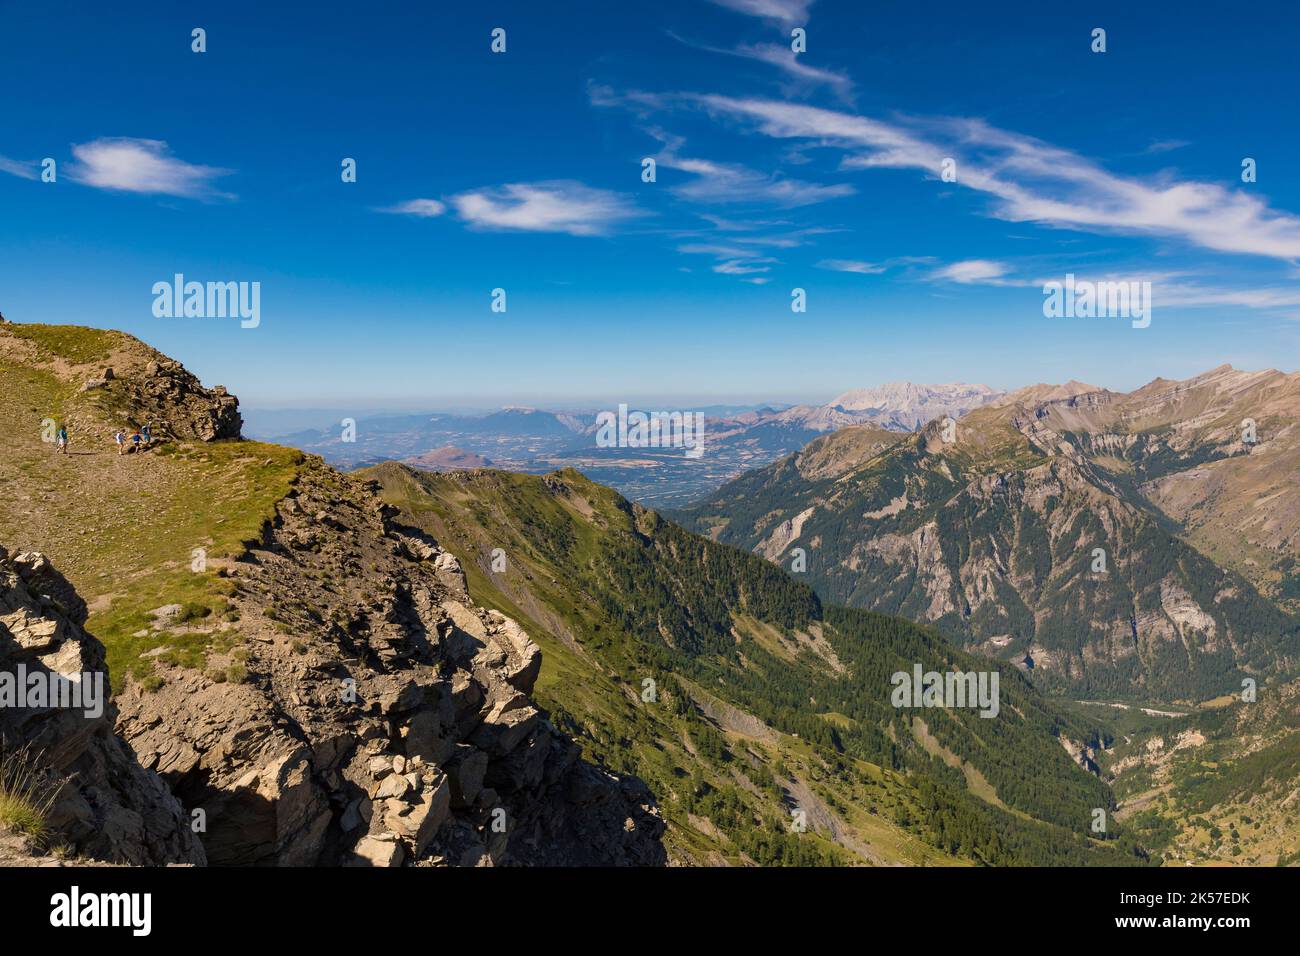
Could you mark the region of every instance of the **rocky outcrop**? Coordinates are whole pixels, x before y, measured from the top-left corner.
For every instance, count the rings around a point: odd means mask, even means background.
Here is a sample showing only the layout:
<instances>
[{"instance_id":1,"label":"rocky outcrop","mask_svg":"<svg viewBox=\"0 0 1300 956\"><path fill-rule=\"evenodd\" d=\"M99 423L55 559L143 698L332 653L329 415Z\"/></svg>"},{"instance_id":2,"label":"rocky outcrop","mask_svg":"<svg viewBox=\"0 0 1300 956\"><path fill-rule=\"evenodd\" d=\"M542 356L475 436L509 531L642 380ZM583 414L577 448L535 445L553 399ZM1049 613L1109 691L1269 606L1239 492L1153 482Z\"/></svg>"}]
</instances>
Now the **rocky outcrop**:
<instances>
[{"instance_id":1,"label":"rocky outcrop","mask_svg":"<svg viewBox=\"0 0 1300 956\"><path fill-rule=\"evenodd\" d=\"M207 388L180 364L135 338L117 331L81 329L70 326L7 326L0 334L0 358L51 373L74 391L74 397L64 405L60 417L78 444L92 438L109 443L116 430L149 427L153 438L207 442L240 437L242 425L237 399L222 386Z\"/></svg>"},{"instance_id":2,"label":"rocky outcrop","mask_svg":"<svg viewBox=\"0 0 1300 956\"><path fill-rule=\"evenodd\" d=\"M130 748L114 732L115 707L107 699L109 685L103 645L83 629L87 608L68 583L42 554L28 553L11 557L0 547L0 740L4 741L0 760L24 751L45 776L42 793L57 792L46 816L52 840L83 856L111 862L150 865L177 863L203 864L206 856L186 813L158 776L140 766ZM37 687L44 688L44 698L35 697ZM96 688L103 697L86 694Z\"/></svg>"},{"instance_id":3,"label":"rocky outcrop","mask_svg":"<svg viewBox=\"0 0 1300 956\"><path fill-rule=\"evenodd\" d=\"M800 537L804 525L814 512L815 507L809 507L798 514L781 522L755 550L771 561L780 562L788 546Z\"/></svg>"},{"instance_id":4,"label":"rocky outcrop","mask_svg":"<svg viewBox=\"0 0 1300 956\"><path fill-rule=\"evenodd\" d=\"M661 864L663 821L646 789L581 761L580 748L551 724L529 698L541 666L540 650L514 621L470 602L458 562L425 535L394 523L395 509L376 498L373 487L309 458L256 548L220 571L235 582L241 681L225 678L226 659L213 654L208 673L157 663L164 684L154 691L131 685L121 696L121 729L148 767L158 772L187 804L206 812L205 844L211 863L233 865Z\"/></svg>"},{"instance_id":5,"label":"rocky outcrop","mask_svg":"<svg viewBox=\"0 0 1300 956\"><path fill-rule=\"evenodd\" d=\"M153 437L205 441L240 438L242 424L237 398L220 385L207 389L178 362L167 360L150 360L127 375L117 375L104 380L100 386L132 410L129 423L138 427L150 423Z\"/></svg>"}]
</instances>

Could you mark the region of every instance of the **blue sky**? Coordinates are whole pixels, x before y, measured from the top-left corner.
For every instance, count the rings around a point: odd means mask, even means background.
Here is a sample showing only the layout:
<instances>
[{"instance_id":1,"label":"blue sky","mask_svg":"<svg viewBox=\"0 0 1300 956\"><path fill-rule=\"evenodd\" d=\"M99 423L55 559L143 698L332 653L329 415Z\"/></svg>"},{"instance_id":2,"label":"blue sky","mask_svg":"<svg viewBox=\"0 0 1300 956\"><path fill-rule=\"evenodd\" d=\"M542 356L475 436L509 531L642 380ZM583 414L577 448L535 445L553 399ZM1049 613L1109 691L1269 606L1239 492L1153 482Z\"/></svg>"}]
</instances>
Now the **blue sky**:
<instances>
[{"instance_id":1,"label":"blue sky","mask_svg":"<svg viewBox=\"0 0 1300 956\"><path fill-rule=\"evenodd\" d=\"M1300 141L1294 4L1255 4L1232 15L1180 5L1002 3L994 15L968 4L842 3L829 0L696 0L647 4L559 3L365 4L130 4L0 3L0 55L8 71L0 129L0 310L16 321L72 322L127 330L183 361L206 381L226 383L250 406L305 404L410 407L676 400L684 402L825 400L842 390L891 380L976 381L1000 387L1074 378L1122 389L1223 364L1295 370L1300 344ZM1044 318L1042 284L1065 277L1152 281L1152 325L1134 330L1125 319ZM261 325L247 330L228 318L155 318L151 287L180 271L188 280L261 282ZM357 182L341 182L342 158L356 158ZM791 313L793 288L807 290L807 312ZM206 29L207 52L191 52L192 28ZM507 312L490 311L492 289L506 289ZM57 182L39 180L44 157L57 161ZM1245 157L1257 160L1257 183L1240 181ZM642 183L643 158L656 158L657 182ZM1106 53L1091 52L1093 28L1106 29ZM806 30L806 52L790 52L793 28ZM941 179L942 159L956 160L956 183ZM490 51L496 27L506 30L506 52Z\"/></svg>"}]
</instances>

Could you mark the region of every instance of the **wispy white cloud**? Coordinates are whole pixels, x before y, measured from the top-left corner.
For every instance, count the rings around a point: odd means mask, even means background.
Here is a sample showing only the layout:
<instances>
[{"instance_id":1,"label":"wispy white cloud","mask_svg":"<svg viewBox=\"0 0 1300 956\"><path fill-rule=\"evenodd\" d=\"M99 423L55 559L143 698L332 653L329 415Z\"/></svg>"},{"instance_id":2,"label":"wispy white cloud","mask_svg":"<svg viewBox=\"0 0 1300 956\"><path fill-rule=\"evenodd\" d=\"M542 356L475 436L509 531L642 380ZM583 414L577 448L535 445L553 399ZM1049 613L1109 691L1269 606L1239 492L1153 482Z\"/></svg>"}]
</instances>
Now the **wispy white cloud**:
<instances>
[{"instance_id":1,"label":"wispy white cloud","mask_svg":"<svg viewBox=\"0 0 1300 956\"><path fill-rule=\"evenodd\" d=\"M719 243L697 242L695 243L685 243L678 246L676 251L686 254L696 254L717 256L723 258L740 258L752 255L752 251L736 246Z\"/></svg>"},{"instance_id":2,"label":"wispy white cloud","mask_svg":"<svg viewBox=\"0 0 1300 956\"><path fill-rule=\"evenodd\" d=\"M1196 308L1233 307L1280 314L1293 319L1300 318L1300 287L1272 286L1227 286L1188 279L1188 272L1169 270L1118 269L1111 270L1070 270L1076 282L1106 282L1149 283L1152 288L1152 300L1160 307ZM1066 271L1056 275L1032 277L1021 273L1011 264L1000 261L974 259L957 262L929 271L924 277L927 281L1042 290L1049 283L1063 283Z\"/></svg>"},{"instance_id":3,"label":"wispy white cloud","mask_svg":"<svg viewBox=\"0 0 1300 956\"><path fill-rule=\"evenodd\" d=\"M709 160L677 157L665 154L658 161L663 165L693 174L695 179L672 190L676 195L692 201L722 203L765 203L784 208L794 208L854 194L857 190L850 184L823 184L762 173L737 164L722 163Z\"/></svg>"},{"instance_id":4,"label":"wispy white cloud","mask_svg":"<svg viewBox=\"0 0 1300 956\"><path fill-rule=\"evenodd\" d=\"M710 0L715 4L740 13L788 25L792 25L806 23L813 0Z\"/></svg>"},{"instance_id":5,"label":"wispy white cloud","mask_svg":"<svg viewBox=\"0 0 1300 956\"><path fill-rule=\"evenodd\" d=\"M858 260L832 258L824 259L816 263L816 267L836 271L869 275L880 274L899 269L912 271L913 267L928 266L936 261L932 256L897 256L887 258L879 262L869 262Z\"/></svg>"},{"instance_id":6,"label":"wispy white cloud","mask_svg":"<svg viewBox=\"0 0 1300 956\"><path fill-rule=\"evenodd\" d=\"M1143 151L1144 154L1151 155L1168 152L1183 148L1190 145L1190 141L1175 139L1154 141L1147 146Z\"/></svg>"},{"instance_id":7,"label":"wispy white cloud","mask_svg":"<svg viewBox=\"0 0 1300 956\"><path fill-rule=\"evenodd\" d=\"M734 49L698 43L670 31L668 35L684 45L699 50L757 61L774 67L783 73L791 83L787 93L824 86L830 88L839 99L851 104L853 97L854 83L846 73L823 67L816 67L807 62L806 55L796 55L790 46L776 43L744 44Z\"/></svg>"},{"instance_id":8,"label":"wispy white cloud","mask_svg":"<svg viewBox=\"0 0 1300 956\"><path fill-rule=\"evenodd\" d=\"M762 134L777 138L807 139L846 150L843 167L848 169L913 168L938 176L944 157L957 159L957 184L995 197L992 214L1005 220L1102 233L1123 233L1173 237L1204 249L1292 260L1300 257L1300 217L1272 210L1264 200L1243 190L1230 190L1217 184L1168 178L1147 180L1113 174L1087 158L1033 138L997 129L979 119L912 119L887 122L855 114L771 100L704 95L693 98L711 113L751 121Z\"/></svg>"},{"instance_id":9,"label":"wispy white cloud","mask_svg":"<svg viewBox=\"0 0 1300 956\"><path fill-rule=\"evenodd\" d=\"M995 285L1007 283L1006 277L1011 270L1005 263L985 259L973 259L955 262L935 270L931 274L931 278L935 280L955 282L961 284L978 284Z\"/></svg>"},{"instance_id":10,"label":"wispy white cloud","mask_svg":"<svg viewBox=\"0 0 1300 956\"><path fill-rule=\"evenodd\" d=\"M616 193L590 187L575 181L559 180L527 184L523 183L507 184L496 188L470 191L453 196L449 201L463 220L476 228L565 233L578 236L605 235L614 225L641 214L626 198Z\"/></svg>"},{"instance_id":11,"label":"wispy white cloud","mask_svg":"<svg viewBox=\"0 0 1300 956\"><path fill-rule=\"evenodd\" d=\"M14 160L4 156L0 156L0 171L12 175L31 180L39 179L38 167L36 163L25 162Z\"/></svg>"},{"instance_id":12,"label":"wispy white cloud","mask_svg":"<svg viewBox=\"0 0 1300 956\"><path fill-rule=\"evenodd\" d=\"M737 220L731 219L707 212L702 212L699 216L714 225L718 230L732 232L750 232L758 230L789 225L786 220Z\"/></svg>"},{"instance_id":13,"label":"wispy white cloud","mask_svg":"<svg viewBox=\"0 0 1300 956\"><path fill-rule=\"evenodd\" d=\"M826 68L812 66L806 62L805 55L796 55L789 46L774 44L742 45L734 51L722 51L763 62L776 67L798 83L810 86L827 86L842 100L851 101L853 92L853 82L847 74Z\"/></svg>"},{"instance_id":14,"label":"wispy white cloud","mask_svg":"<svg viewBox=\"0 0 1300 956\"><path fill-rule=\"evenodd\" d=\"M689 255L703 255L710 256L718 260L712 268L714 272L726 275L742 276L766 273L780 261L772 257L757 254L754 250L727 243L698 242L679 245L676 251Z\"/></svg>"},{"instance_id":15,"label":"wispy white cloud","mask_svg":"<svg viewBox=\"0 0 1300 956\"><path fill-rule=\"evenodd\" d=\"M685 156L679 152L685 140L657 130L650 133L666 145L654 158L658 165L688 173L695 177L688 182L670 188L674 194L691 202L733 204L764 204L782 208L795 208L854 194L856 190L850 183L822 184L760 172L743 165Z\"/></svg>"},{"instance_id":16,"label":"wispy white cloud","mask_svg":"<svg viewBox=\"0 0 1300 956\"><path fill-rule=\"evenodd\" d=\"M401 202L378 210L382 212L413 216L423 218L432 218L440 216L446 211L446 205L438 200L423 198L418 198Z\"/></svg>"},{"instance_id":17,"label":"wispy white cloud","mask_svg":"<svg viewBox=\"0 0 1300 956\"><path fill-rule=\"evenodd\" d=\"M832 228L811 227L773 235L739 235L732 237L735 242L774 248L790 249L800 247L808 244L811 237L839 232L843 230Z\"/></svg>"},{"instance_id":18,"label":"wispy white cloud","mask_svg":"<svg viewBox=\"0 0 1300 956\"><path fill-rule=\"evenodd\" d=\"M589 81L587 87L589 101L593 106L608 108L618 107L640 115L646 115L667 109L682 98L680 96L635 90L619 91L608 85Z\"/></svg>"},{"instance_id":19,"label":"wispy white cloud","mask_svg":"<svg viewBox=\"0 0 1300 956\"><path fill-rule=\"evenodd\" d=\"M738 276L770 272L770 266L777 261L770 258L755 258L747 259L728 260L714 265L712 270L718 273Z\"/></svg>"},{"instance_id":20,"label":"wispy white cloud","mask_svg":"<svg viewBox=\"0 0 1300 956\"><path fill-rule=\"evenodd\" d=\"M824 259L815 264L819 268L842 272L862 274L880 274L886 272L888 267L882 263L873 263L855 260L835 259Z\"/></svg>"},{"instance_id":21,"label":"wispy white cloud","mask_svg":"<svg viewBox=\"0 0 1300 956\"><path fill-rule=\"evenodd\" d=\"M69 178L79 183L101 189L146 194L157 194L200 199L231 198L230 194L218 191L212 184L215 179L229 174L230 170L188 163L171 155L166 143L158 140L117 137L99 139L71 147L75 161L68 170Z\"/></svg>"},{"instance_id":22,"label":"wispy white cloud","mask_svg":"<svg viewBox=\"0 0 1300 956\"><path fill-rule=\"evenodd\" d=\"M789 226L788 222L777 220L729 220L706 213L701 216L715 225L715 232L692 231L680 234L683 239L693 239L677 246L677 251L683 254L712 256L717 262L712 270L718 273L737 276L768 271L781 261L766 253L770 250L788 250L808 244L813 236L839 231L825 228L810 228L784 231L773 234L763 231Z\"/></svg>"},{"instance_id":23,"label":"wispy white cloud","mask_svg":"<svg viewBox=\"0 0 1300 956\"><path fill-rule=\"evenodd\" d=\"M1229 288L1206 285L1194 282L1161 283L1156 289L1160 305L1190 307L1231 306L1272 311L1300 308L1300 288L1277 287Z\"/></svg>"}]
</instances>

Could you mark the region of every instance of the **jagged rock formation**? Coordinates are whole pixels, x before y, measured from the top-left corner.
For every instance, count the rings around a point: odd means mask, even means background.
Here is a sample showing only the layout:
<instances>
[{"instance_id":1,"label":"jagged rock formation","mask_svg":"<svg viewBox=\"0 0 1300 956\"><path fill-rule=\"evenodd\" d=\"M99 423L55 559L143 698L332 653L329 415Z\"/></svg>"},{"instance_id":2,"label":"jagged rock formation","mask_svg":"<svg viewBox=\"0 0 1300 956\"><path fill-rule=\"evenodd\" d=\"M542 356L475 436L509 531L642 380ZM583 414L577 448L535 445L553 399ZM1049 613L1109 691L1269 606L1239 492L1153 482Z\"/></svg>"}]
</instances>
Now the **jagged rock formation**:
<instances>
[{"instance_id":1,"label":"jagged rock formation","mask_svg":"<svg viewBox=\"0 0 1300 956\"><path fill-rule=\"evenodd\" d=\"M247 680L238 683L183 668L162 667L163 686L151 692L133 684L120 698L122 733L186 803L207 813L205 845L215 865L395 865L408 862L527 864L651 864L662 861L662 821L647 791L581 762L578 747L555 730L528 698L540 667L540 651L515 623L471 604L457 560L418 532L395 525L369 484L339 474L313 457L256 547L221 571L236 583Z\"/></svg>"},{"instance_id":2,"label":"jagged rock formation","mask_svg":"<svg viewBox=\"0 0 1300 956\"><path fill-rule=\"evenodd\" d=\"M148 361L137 375L125 378L115 375L98 386L108 391L113 398L131 409L131 424L151 423L154 437L206 441L239 438L242 422L236 397L228 393L223 385L207 389L177 361Z\"/></svg>"},{"instance_id":3,"label":"jagged rock formation","mask_svg":"<svg viewBox=\"0 0 1300 956\"><path fill-rule=\"evenodd\" d=\"M107 701L101 715L87 717L87 708L0 706L0 738L7 754L28 746L37 764L55 777L50 786L62 784L47 816L53 838L83 856L112 862L151 865L174 863L202 864L206 857L183 809L158 776L140 766L128 745L113 733L115 710ZM0 546L0 672L11 675L58 674L73 682L102 674L105 697L109 686L103 644L82 629L86 614L85 603L43 555L31 552L12 557Z\"/></svg>"}]
</instances>

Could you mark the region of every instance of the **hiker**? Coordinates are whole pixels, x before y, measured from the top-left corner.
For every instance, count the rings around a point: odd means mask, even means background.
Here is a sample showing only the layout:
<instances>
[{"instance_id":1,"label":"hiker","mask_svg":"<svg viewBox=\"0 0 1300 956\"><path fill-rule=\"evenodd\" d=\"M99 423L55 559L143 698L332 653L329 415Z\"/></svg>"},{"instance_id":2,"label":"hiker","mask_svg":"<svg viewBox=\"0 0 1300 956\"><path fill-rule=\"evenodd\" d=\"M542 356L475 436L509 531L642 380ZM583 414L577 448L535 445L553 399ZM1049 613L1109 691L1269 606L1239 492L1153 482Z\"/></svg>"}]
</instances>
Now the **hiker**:
<instances>
[{"instance_id":1,"label":"hiker","mask_svg":"<svg viewBox=\"0 0 1300 956\"><path fill-rule=\"evenodd\" d=\"M139 452L141 449L142 436L139 430L136 430L131 439L134 452Z\"/></svg>"},{"instance_id":2,"label":"hiker","mask_svg":"<svg viewBox=\"0 0 1300 956\"><path fill-rule=\"evenodd\" d=\"M152 440L151 436L150 425L146 424L141 431L142 438L145 445L149 445Z\"/></svg>"},{"instance_id":3,"label":"hiker","mask_svg":"<svg viewBox=\"0 0 1300 956\"><path fill-rule=\"evenodd\" d=\"M116 442L119 456L125 454L126 448L126 437L124 432L120 429L119 429L114 436L114 441Z\"/></svg>"},{"instance_id":4,"label":"hiker","mask_svg":"<svg viewBox=\"0 0 1300 956\"><path fill-rule=\"evenodd\" d=\"M61 426L58 431L56 439L59 453L66 455L69 438L66 426Z\"/></svg>"}]
</instances>

